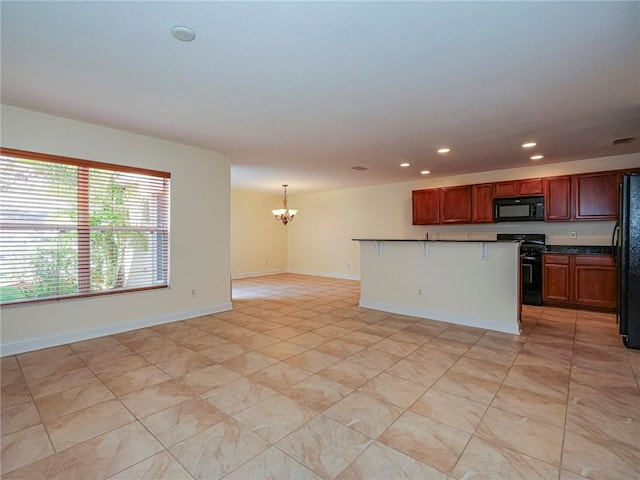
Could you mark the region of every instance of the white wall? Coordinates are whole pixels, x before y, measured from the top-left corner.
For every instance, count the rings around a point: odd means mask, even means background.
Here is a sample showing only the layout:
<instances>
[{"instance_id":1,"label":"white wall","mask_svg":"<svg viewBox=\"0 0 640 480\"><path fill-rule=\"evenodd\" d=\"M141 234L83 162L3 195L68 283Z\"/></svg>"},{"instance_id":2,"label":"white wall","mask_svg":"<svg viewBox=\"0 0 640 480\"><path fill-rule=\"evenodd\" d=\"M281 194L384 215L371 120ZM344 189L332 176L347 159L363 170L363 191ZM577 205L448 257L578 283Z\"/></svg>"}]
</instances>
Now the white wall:
<instances>
[{"instance_id":1,"label":"white wall","mask_svg":"<svg viewBox=\"0 0 640 480\"><path fill-rule=\"evenodd\" d=\"M500 224L412 226L411 191L417 189L460 185L516 179L541 177L619 169L640 166L640 154L632 154L549 165L544 165L431 179L393 184L296 195L290 196L290 203L299 209L299 216L288 233L288 271L359 279L359 245L352 238L423 238L428 230L431 238L463 238L480 239L495 238L495 233L546 233L548 244L610 245L613 222L525 222L518 224ZM576 240L569 238L570 232L578 232Z\"/></svg>"},{"instance_id":2,"label":"white wall","mask_svg":"<svg viewBox=\"0 0 640 480\"><path fill-rule=\"evenodd\" d=\"M360 241L362 278L360 305L367 308L517 334L520 330L520 270L519 245L512 242L438 242L394 241L380 242Z\"/></svg>"},{"instance_id":3,"label":"white wall","mask_svg":"<svg viewBox=\"0 0 640 480\"><path fill-rule=\"evenodd\" d=\"M1 314L2 353L6 354L139 327L143 325L191 317L211 312L230 309L230 160L228 156L206 150L8 106L2 106L2 146L6 147L171 172L170 288L143 292L3 308ZM191 296L192 289L196 289L196 297Z\"/></svg>"},{"instance_id":4,"label":"white wall","mask_svg":"<svg viewBox=\"0 0 640 480\"><path fill-rule=\"evenodd\" d=\"M231 272L232 278L236 278L266 274L285 272L287 268L287 230L293 228L299 217L286 226L274 219L271 210L282 207L283 196L238 189L231 189Z\"/></svg>"}]
</instances>

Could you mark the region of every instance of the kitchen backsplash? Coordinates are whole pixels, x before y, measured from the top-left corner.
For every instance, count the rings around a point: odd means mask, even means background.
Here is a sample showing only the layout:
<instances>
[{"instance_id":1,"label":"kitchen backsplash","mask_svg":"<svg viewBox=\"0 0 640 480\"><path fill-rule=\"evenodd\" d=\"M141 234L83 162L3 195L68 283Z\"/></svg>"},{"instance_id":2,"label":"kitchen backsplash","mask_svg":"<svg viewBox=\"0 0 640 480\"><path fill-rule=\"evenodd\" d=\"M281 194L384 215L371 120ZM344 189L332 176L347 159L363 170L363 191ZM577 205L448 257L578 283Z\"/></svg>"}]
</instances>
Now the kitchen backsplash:
<instances>
[{"instance_id":1,"label":"kitchen backsplash","mask_svg":"<svg viewBox=\"0 0 640 480\"><path fill-rule=\"evenodd\" d=\"M431 240L495 240L498 233L545 233L547 244L554 245L610 245L615 222L611 221L604 222L531 222L469 225L437 225L426 227L413 227L419 238L423 238L427 232ZM572 232L575 232L575 238L572 238Z\"/></svg>"}]
</instances>

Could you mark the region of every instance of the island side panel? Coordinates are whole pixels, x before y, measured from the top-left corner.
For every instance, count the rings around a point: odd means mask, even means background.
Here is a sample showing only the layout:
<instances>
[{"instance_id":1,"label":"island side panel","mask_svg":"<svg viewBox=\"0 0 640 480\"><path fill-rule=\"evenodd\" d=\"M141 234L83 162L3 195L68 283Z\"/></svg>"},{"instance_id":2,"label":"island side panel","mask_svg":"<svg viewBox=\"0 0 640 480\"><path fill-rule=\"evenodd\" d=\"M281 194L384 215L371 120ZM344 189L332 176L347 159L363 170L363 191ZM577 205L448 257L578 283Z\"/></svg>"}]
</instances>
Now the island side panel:
<instances>
[{"instance_id":1,"label":"island side panel","mask_svg":"<svg viewBox=\"0 0 640 480\"><path fill-rule=\"evenodd\" d=\"M517 334L520 329L520 264L518 244L507 242L477 242L361 241L361 293L360 306L385 311ZM482 248L486 250L486 259L482 259Z\"/></svg>"}]
</instances>

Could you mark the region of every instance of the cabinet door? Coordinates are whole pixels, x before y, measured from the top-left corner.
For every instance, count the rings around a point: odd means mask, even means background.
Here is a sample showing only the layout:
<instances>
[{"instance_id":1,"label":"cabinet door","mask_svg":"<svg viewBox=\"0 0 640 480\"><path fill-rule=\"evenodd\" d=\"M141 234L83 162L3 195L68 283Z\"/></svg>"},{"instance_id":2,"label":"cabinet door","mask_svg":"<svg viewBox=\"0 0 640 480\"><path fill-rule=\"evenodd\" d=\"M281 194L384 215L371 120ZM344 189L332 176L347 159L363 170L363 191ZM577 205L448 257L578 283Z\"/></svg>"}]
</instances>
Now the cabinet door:
<instances>
[{"instance_id":1,"label":"cabinet door","mask_svg":"<svg viewBox=\"0 0 640 480\"><path fill-rule=\"evenodd\" d=\"M591 306L612 309L616 309L617 297L617 277L615 265L611 256L590 255L581 256L575 255L575 269L573 282L574 286L574 295L576 303L583 306Z\"/></svg>"},{"instance_id":2,"label":"cabinet door","mask_svg":"<svg viewBox=\"0 0 640 480\"><path fill-rule=\"evenodd\" d=\"M543 193L543 178L538 178L536 179L531 179L521 180L517 182L518 195L526 196L527 195L538 195Z\"/></svg>"},{"instance_id":3,"label":"cabinet door","mask_svg":"<svg viewBox=\"0 0 640 480\"><path fill-rule=\"evenodd\" d=\"M571 176L559 176L545 179L545 220L550 221L564 221L571 220Z\"/></svg>"},{"instance_id":4,"label":"cabinet door","mask_svg":"<svg viewBox=\"0 0 640 480\"><path fill-rule=\"evenodd\" d=\"M471 223L471 186L461 186L442 188L440 190L440 223Z\"/></svg>"},{"instance_id":5,"label":"cabinet door","mask_svg":"<svg viewBox=\"0 0 640 480\"><path fill-rule=\"evenodd\" d=\"M575 218L579 220L613 220L617 218L618 202L618 187L620 180L620 176L618 172L603 172L597 173L575 175L573 188L574 194L574 208Z\"/></svg>"},{"instance_id":6,"label":"cabinet door","mask_svg":"<svg viewBox=\"0 0 640 480\"><path fill-rule=\"evenodd\" d=\"M567 255L562 255L544 254L543 259L543 301L564 302L568 302L571 300L570 295L570 257Z\"/></svg>"},{"instance_id":7,"label":"cabinet door","mask_svg":"<svg viewBox=\"0 0 640 480\"><path fill-rule=\"evenodd\" d=\"M518 196L537 195L542 194L544 190L544 183L542 178L538 178L534 179L530 179L498 182L494 183L494 197L500 197Z\"/></svg>"},{"instance_id":8,"label":"cabinet door","mask_svg":"<svg viewBox=\"0 0 640 480\"><path fill-rule=\"evenodd\" d=\"M493 223L493 184L489 183L487 184L480 184L471 186L472 200L472 223Z\"/></svg>"},{"instance_id":9,"label":"cabinet door","mask_svg":"<svg viewBox=\"0 0 640 480\"><path fill-rule=\"evenodd\" d=\"M439 189L428 189L426 190L418 190L412 192L412 200L413 222L414 225L427 225L438 224L440 219L439 214Z\"/></svg>"},{"instance_id":10,"label":"cabinet door","mask_svg":"<svg viewBox=\"0 0 640 480\"><path fill-rule=\"evenodd\" d=\"M498 182L494 183L494 197L505 197L516 196L518 195L516 181L505 181L503 182Z\"/></svg>"}]
</instances>

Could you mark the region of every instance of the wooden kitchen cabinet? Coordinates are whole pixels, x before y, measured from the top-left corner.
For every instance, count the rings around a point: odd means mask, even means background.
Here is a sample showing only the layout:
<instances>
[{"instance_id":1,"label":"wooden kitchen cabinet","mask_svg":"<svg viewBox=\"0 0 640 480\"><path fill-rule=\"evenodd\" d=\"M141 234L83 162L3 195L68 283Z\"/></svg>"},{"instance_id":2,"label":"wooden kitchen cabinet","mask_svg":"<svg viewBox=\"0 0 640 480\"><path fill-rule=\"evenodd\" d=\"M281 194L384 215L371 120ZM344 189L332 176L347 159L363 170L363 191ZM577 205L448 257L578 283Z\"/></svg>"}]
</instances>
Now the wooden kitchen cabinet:
<instances>
[{"instance_id":1,"label":"wooden kitchen cabinet","mask_svg":"<svg viewBox=\"0 0 640 480\"><path fill-rule=\"evenodd\" d=\"M558 254L543 254L543 302L546 303L578 307L595 308L610 310L615 310L617 301L617 277L616 268L612 257L608 255L580 255Z\"/></svg>"},{"instance_id":2,"label":"wooden kitchen cabinet","mask_svg":"<svg viewBox=\"0 0 640 480\"><path fill-rule=\"evenodd\" d=\"M517 182L518 186L518 195L526 196L527 195L540 195L544 193L544 182L542 178L536 178L534 179L521 180Z\"/></svg>"},{"instance_id":3,"label":"wooden kitchen cabinet","mask_svg":"<svg viewBox=\"0 0 640 480\"><path fill-rule=\"evenodd\" d=\"M544 194L544 183L542 178L536 178L534 179L529 179L509 181L499 182L494 183L494 196L497 197L523 196Z\"/></svg>"},{"instance_id":4,"label":"wooden kitchen cabinet","mask_svg":"<svg viewBox=\"0 0 640 480\"><path fill-rule=\"evenodd\" d=\"M570 255L548 254L543 254L543 303L548 301L557 302L564 302L569 303L571 299L570 290Z\"/></svg>"},{"instance_id":5,"label":"wooden kitchen cabinet","mask_svg":"<svg viewBox=\"0 0 640 480\"><path fill-rule=\"evenodd\" d=\"M417 190L412 192L412 207L413 225L431 225L440 223L440 194L439 189L426 189L424 190Z\"/></svg>"},{"instance_id":6,"label":"wooden kitchen cabinet","mask_svg":"<svg viewBox=\"0 0 640 480\"><path fill-rule=\"evenodd\" d=\"M616 220L618 212L618 189L622 173L628 172L621 170L560 176L547 178L538 178L418 190L412 192L413 225L480 223L493 223L493 199L502 197L544 195L545 201L545 221L587 221Z\"/></svg>"},{"instance_id":7,"label":"wooden kitchen cabinet","mask_svg":"<svg viewBox=\"0 0 640 480\"><path fill-rule=\"evenodd\" d=\"M545 221L602 220L616 220L618 212L618 187L620 180L620 172L600 172L577 175L554 177L545 179Z\"/></svg>"},{"instance_id":8,"label":"wooden kitchen cabinet","mask_svg":"<svg viewBox=\"0 0 640 480\"><path fill-rule=\"evenodd\" d=\"M440 223L444 224L457 223L471 223L472 216L471 207L471 187L468 185L464 186L448 187L440 189Z\"/></svg>"},{"instance_id":9,"label":"wooden kitchen cabinet","mask_svg":"<svg viewBox=\"0 0 640 480\"><path fill-rule=\"evenodd\" d=\"M418 190L412 191L412 207L413 225L427 225L461 223L493 223L492 209L493 195L493 184L482 184L473 186L467 185L432 189ZM472 211L472 204L477 208ZM472 202L472 193L474 197Z\"/></svg>"},{"instance_id":10,"label":"wooden kitchen cabinet","mask_svg":"<svg viewBox=\"0 0 640 480\"><path fill-rule=\"evenodd\" d=\"M516 181L505 181L501 182L494 182L494 197L509 197L517 195L517 190Z\"/></svg>"},{"instance_id":11,"label":"wooden kitchen cabinet","mask_svg":"<svg viewBox=\"0 0 640 480\"><path fill-rule=\"evenodd\" d=\"M582 174L573 176L574 218L577 220L616 220L618 212L618 188L621 178L619 172L601 172L597 173Z\"/></svg>"},{"instance_id":12,"label":"wooden kitchen cabinet","mask_svg":"<svg viewBox=\"0 0 640 480\"><path fill-rule=\"evenodd\" d=\"M573 279L574 291L574 299L575 303L581 306L588 306L599 307L609 309L615 309L617 302L617 272L612 256L581 255L577 255L573 258L575 263Z\"/></svg>"},{"instance_id":13,"label":"wooden kitchen cabinet","mask_svg":"<svg viewBox=\"0 0 640 480\"><path fill-rule=\"evenodd\" d=\"M472 223L493 223L493 183L487 183L483 184L472 185L471 190L472 219Z\"/></svg>"},{"instance_id":14,"label":"wooden kitchen cabinet","mask_svg":"<svg viewBox=\"0 0 640 480\"><path fill-rule=\"evenodd\" d=\"M560 176L545 179L545 221L570 221L572 218L571 186L572 182L571 176Z\"/></svg>"}]
</instances>

